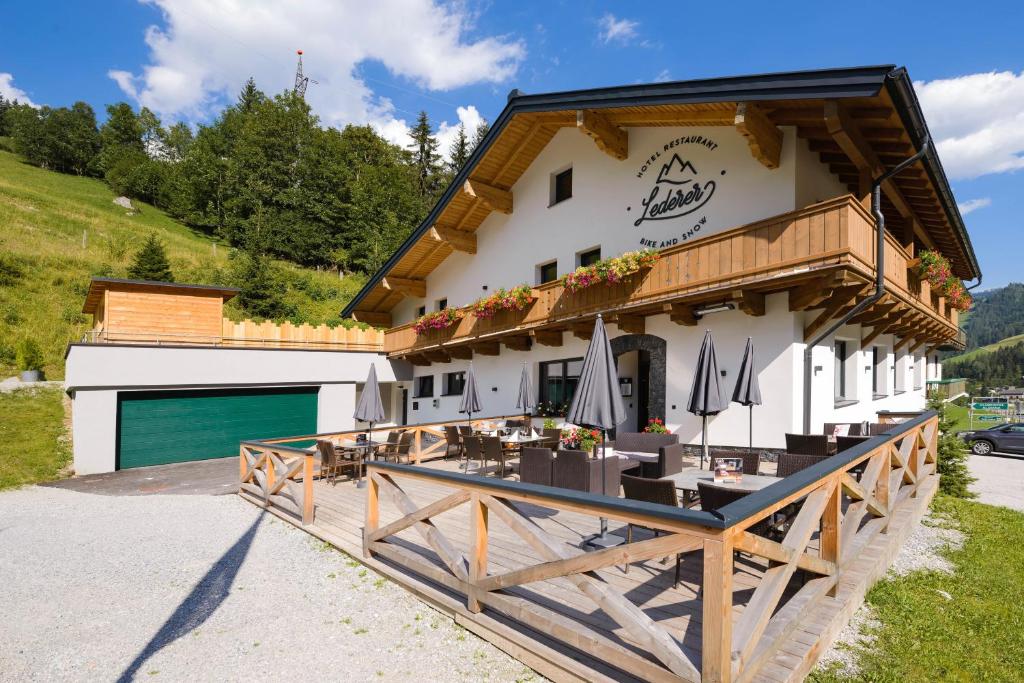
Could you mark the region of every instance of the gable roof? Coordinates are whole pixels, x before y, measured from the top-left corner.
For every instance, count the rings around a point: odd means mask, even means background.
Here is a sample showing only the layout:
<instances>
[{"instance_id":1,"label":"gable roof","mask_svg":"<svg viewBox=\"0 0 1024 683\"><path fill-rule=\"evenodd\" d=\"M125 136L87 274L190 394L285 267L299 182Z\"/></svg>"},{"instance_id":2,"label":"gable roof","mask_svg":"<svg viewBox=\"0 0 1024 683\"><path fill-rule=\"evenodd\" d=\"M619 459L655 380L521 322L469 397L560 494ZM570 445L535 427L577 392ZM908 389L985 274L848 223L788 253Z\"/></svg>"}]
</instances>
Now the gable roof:
<instances>
[{"instance_id":1,"label":"gable roof","mask_svg":"<svg viewBox=\"0 0 1024 683\"><path fill-rule=\"evenodd\" d=\"M102 300L104 292L108 290L146 292L169 294L188 294L197 296L208 295L218 295L225 301L232 298L242 290L236 288L211 285L176 283L154 281L98 277L93 277L83 305L83 313L94 313Z\"/></svg>"},{"instance_id":2,"label":"gable roof","mask_svg":"<svg viewBox=\"0 0 1024 683\"><path fill-rule=\"evenodd\" d=\"M480 181L501 190L509 190L560 128L577 126L577 110L600 110L616 127L733 125L738 103L759 102L775 125L797 127L798 136L821 141L822 161L848 185L856 186L856 171L851 160L829 148L831 140L824 123L825 102L840 99L873 128L865 137L873 147L899 150L896 157L879 157L888 167L911 155L930 136L907 70L890 65L873 66L789 72L579 90L532 95L511 91L506 105L487 134L429 214L341 312L345 318L361 312L389 312L404 295L381 285L384 277L425 279L453 250L444 242L430 237L435 226L450 232L472 234L492 210L463 190L467 180ZM925 178L912 176L913 167L896 178L894 183L913 186L914 192L908 200L925 231L951 260L958 276L965 280L980 277L980 268L934 146L930 143L922 164ZM882 201L888 224L897 227L901 220L887 198Z\"/></svg>"}]
</instances>

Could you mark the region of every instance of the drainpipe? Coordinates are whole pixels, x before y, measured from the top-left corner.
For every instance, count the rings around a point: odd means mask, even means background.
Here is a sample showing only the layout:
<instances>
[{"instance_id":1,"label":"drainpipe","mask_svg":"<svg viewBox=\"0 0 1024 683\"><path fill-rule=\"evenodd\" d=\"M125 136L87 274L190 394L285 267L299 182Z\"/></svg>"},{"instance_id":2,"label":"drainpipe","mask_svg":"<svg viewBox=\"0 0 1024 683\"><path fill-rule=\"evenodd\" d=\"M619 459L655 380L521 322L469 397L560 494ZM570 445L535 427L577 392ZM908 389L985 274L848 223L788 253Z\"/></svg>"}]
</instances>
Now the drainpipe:
<instances>
[{"instance_id":1,"label":"drainpipe","mask_svg":"<svg viewBox=\"0 0 1024 683\"><path fill-rule=\"evenodd\" d=\"M813 367L812 362L813 348L830 336L856 316L881 299L885 293L884 256L885 236L885 217L880 208L882 184L925 156L931 143L929 134L925 132L919 150L911 157L903 161L892 169L884 173L872 182L871 193L871 211L876 221L876 270L875 289L873 293L859 302L847 313L831 324L807 343L804 350L803 405L803 433L810 433Z\"/></svg>"}]
</instances>

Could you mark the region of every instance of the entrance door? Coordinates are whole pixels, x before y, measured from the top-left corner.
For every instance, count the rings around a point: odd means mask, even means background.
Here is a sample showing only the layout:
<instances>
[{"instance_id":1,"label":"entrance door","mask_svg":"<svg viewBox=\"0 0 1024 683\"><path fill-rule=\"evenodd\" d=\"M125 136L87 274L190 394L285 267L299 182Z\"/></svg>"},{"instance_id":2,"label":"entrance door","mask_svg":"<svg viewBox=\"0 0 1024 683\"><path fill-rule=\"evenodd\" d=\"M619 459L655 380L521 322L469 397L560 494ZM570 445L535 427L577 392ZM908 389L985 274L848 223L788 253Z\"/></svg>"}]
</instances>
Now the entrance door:
<instances>
[{"instance_id":1,"label":"entrance door","mask_svg":"<svg viewBox=\"0 0 1024 683\"><path fill-rule=\"evenodd\" d=\"M401 425L408 425L408 401L409 397L408 393L408 389L403 387L401 391L401 402L402 406L401 417Z\"/></svg>"},{"instance_id":2,"label":"entrance door","mask_svg":"<svg viewBox=\"0 0 1024 683\"><path fill-rule=\"evenodd\" d=\"M637 431L642 431L647 425L649 419L650 389L650 353L643 350L638 350L637 377L637 385L635 394L637 403Z\"/></svg>"}]
</instances>

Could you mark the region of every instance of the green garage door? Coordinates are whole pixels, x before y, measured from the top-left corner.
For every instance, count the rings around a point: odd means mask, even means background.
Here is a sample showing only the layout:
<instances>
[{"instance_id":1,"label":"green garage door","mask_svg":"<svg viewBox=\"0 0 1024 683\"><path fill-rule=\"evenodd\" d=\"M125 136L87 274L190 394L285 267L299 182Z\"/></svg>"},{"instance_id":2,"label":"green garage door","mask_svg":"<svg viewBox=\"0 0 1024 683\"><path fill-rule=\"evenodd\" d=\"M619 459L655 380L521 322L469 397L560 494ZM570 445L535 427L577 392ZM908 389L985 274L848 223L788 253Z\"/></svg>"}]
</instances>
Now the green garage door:
<instances>
[{"instance_id":1,"label":"green garage door","mask_svg":"<svg viewBox=\"0 0 1024 683\"><path fill-rule=\"evenodd\" d=\"M120 393L118 400L118 469L123 469L168 463L238 456L239 442L244 440L316 433L318 387L300 387L296 388L138 392Z\"/></svg>"}]
</instances>

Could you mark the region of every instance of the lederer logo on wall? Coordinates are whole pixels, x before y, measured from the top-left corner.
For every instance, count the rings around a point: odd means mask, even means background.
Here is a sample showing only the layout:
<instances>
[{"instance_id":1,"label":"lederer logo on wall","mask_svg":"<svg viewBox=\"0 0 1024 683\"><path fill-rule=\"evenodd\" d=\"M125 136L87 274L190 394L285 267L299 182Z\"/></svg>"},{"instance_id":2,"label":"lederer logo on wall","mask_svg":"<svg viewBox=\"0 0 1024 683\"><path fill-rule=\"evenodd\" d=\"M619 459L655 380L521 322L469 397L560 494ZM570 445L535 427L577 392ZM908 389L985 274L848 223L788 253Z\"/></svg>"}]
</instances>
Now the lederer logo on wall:
<instances>
[{"instance_id":1,"label":"lederer logo on wall","mask_svg":"<svg viewBox=\"0 0 1024 683\"><path fill-rule=\"evenodd\" d=\"M632 223L636 228L650 221L662 221L680 219L690 216L678 236L661 239L641 236L640 242L644 247L662 248L695 238L703 226L707 224L707 216L703 210L714 197L718 185L716 179L726 175L726 171L715 165L713 157L706 154L718 149L718 143L704 135L692 135L676 138L666 143L647 158L635 175L640 179L649 178L657 168L654 183L641 199L642 214ZM627 212L633 212L633 207L628 205Z\"/></svg>"}]
</instances>

